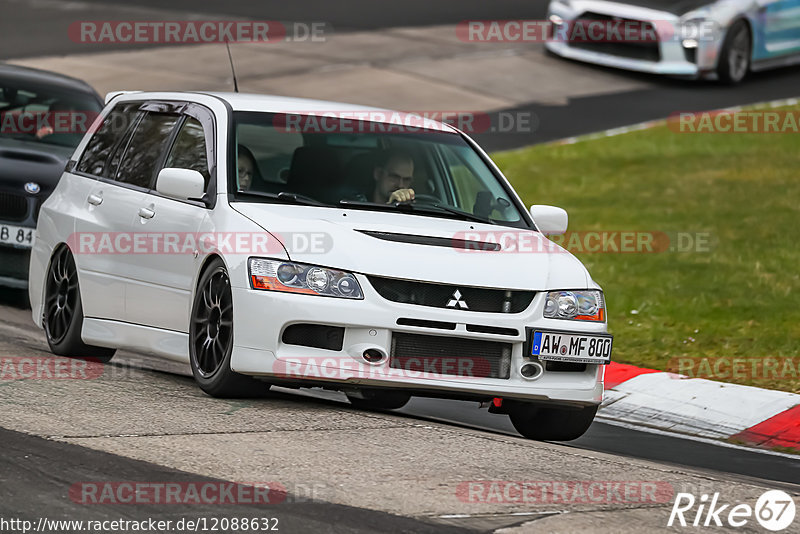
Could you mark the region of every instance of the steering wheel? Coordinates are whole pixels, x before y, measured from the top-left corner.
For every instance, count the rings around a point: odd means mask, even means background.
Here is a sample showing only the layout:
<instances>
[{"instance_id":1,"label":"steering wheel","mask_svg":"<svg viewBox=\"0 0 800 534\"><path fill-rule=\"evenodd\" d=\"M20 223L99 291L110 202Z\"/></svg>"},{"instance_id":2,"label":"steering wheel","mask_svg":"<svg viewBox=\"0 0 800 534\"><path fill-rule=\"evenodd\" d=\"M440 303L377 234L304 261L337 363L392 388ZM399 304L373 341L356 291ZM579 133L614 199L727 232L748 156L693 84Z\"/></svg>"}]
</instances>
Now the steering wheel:
<instances>
[{"instance_id":1,"label":"steering wheel","mask_svg":"<svg viewBox=\"0 0 800 534\"><path fill-rule=\"evenodd\" d=\"M437 197L433 195L427 194L415 194L415 198L411 202L420 202L424 204L438 204L443 201Z\"/></svg>"}]
</instances>

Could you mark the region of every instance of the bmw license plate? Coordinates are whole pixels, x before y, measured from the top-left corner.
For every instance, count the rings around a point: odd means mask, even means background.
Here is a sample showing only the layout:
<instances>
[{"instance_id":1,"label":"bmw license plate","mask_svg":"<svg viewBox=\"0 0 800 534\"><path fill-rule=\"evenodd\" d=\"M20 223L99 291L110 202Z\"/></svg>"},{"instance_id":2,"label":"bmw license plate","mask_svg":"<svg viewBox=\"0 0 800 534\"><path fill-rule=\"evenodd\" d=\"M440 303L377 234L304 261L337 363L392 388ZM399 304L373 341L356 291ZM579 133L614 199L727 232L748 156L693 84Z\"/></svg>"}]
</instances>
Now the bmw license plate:
<instances>
[{"instance_id":1,"label":"bmw license plate","mask_svg":"<svg viewBox=\"0 0 800 534\"><path fill-rule=\"evenodd\" d=\"M4 224L0 224L0 244L9 245L26 248L32 248L34 241L34 235L35 231L34 228L13 226Z\"/></svg>"},{"instance_id":2,"label":"bmw license plate","mask_svg":"<svg viewBox=\"0 0 800 534\"><path fill-rule=\"evenodd\" d=\"M530 354L537 357L541 360L559 361L594 364L606 364L610 363L613 336L608 334L596 334L590 335L553 331L533 331Z\"/></svg>"}]
</instances>

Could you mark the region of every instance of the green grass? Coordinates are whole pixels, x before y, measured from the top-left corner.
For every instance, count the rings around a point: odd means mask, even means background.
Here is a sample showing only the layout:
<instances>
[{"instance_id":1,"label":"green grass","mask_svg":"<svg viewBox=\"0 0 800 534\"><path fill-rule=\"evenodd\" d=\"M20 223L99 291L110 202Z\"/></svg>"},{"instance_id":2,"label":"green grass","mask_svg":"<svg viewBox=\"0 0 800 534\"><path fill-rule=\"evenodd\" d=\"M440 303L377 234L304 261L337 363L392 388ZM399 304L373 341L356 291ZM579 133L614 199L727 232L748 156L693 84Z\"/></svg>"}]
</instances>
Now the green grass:
<instances>
[{"instance_id":1,"label":"green grass","mask_svg":"<svg viewBox=\"0 0 800 534\"><path fill-rule=\"evenodd\" d=\"M563 207L570 215L570 231L610 231L709 232L713 244L710 252L612 253L576 253L605 291L610 332L615 334L614 361L667 370L675 357L740 358L790 358L800 355L800 134L680 134L662 126L647 130L567 145L543 145L492 155L527 204L548 204ZM790 373L774 379L722 379L762 387L800 392L800 375Z\"/></svg>"}]
</instances>

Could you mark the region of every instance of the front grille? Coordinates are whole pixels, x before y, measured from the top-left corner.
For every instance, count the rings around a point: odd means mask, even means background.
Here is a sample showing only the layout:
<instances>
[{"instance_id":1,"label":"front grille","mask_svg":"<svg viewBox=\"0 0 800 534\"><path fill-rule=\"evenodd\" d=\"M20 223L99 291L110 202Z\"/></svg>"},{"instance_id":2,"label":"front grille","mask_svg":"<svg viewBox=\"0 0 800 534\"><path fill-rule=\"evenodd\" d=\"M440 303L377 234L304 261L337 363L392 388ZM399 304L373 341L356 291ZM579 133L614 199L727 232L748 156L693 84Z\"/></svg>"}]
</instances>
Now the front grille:
<instances>
[{"instance_id":1,"label":"front grille","mask_svg":"<svg viewBox=\"0 0 800 534\"><path fill-rule=\"evenodd\" d=\"M10 193L0 193L0 220L3 220L11 222L21 222L26 219L28 211L28 205L27 198L23 196Z\"/></svg>"},{"instance_id":2,"label":"front grille","mask_svg":"<svg viewBox=\"0 0 800 534\"><path fill-rule=\"evenodd\" d=\"M293 324L286 328L283 333L282 340L285 344L303 346L336 351L342 351L345 328L316 324Z\"/></svg>"},{"instance_id":3,"label":"front grille","mask_svg":"<svg viewBox=\"0 0 800 534\"><path fill-rule=\"evenodd\" d=\"M372 276L368 276L370 283L382 297L393 302L441 308L456 309L467 311L506 313L518 313L524 311L532 302L535 292L531 291L522 291L479 288L403 280ZM454 299L457 290L460 295L460 299Z\"/></svg>"},{"instance_id":4,"label":"front grille","mask_svg":"<svg viewBox=\"0 0 800 534\"><path fill-rule=\"evenodd\" d=\"M511 353L512 345L508 343L460 338L401 333L393 333L390 360L390 367L407 371L411 373L423 373L427 375L447 375L477 378L493 378L508 379L510 375Z\"/></svg>"},{"instance_id":5,"label":"front grille","mask_svg":"<svg viewBox=\"0 0 800 534\"><path fill-rule=\"evenodd\" d=\"M576 33L571 31L569 38L569 46L575 48L626 58L656 62L661 60L660 46L658 40L639 39L618 40L603 40L593 41L589 39L575 39ZM608 15L590 12L585 12L576 19L574 24L583 24L585 28L590 22L597 21L610 24L618 24L624 28L626 24L637 29L637 34L658 35L654 26L651 22L631 19L622 19Z\"/></svg>"}]
</instances>

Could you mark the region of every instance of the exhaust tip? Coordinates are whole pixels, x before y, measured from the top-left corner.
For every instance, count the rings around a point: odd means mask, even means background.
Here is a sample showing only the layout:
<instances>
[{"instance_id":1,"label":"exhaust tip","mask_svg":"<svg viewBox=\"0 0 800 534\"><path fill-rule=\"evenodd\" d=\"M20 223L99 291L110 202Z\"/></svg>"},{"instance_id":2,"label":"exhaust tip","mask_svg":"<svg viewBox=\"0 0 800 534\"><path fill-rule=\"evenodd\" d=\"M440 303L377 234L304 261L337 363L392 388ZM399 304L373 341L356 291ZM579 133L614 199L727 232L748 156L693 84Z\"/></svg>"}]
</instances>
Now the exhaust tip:
<instances>
[{"instance_id":1,"label":"exhaust tip","mask_svg":"<svg viewBox=\"0 0 800 534\"><path fill-rule=\"evenodd\" d=\"M373 364L381 363L386 359L386 355L381 351L377 349L371 348L365 350L362 355L363 359L368 363Z\"/></svg>"},{"instance_id":2,"label":"exhaust tip","mask_svg":"<svg viewBox=\"0 0 800 534\"><path fill-rule=\"evenodd\" d=\"M525 378L530 380L534 380L539 378L543 374L544 370L543 366L537 362L524 364L520 369L520 374Z\"/></svg>"}]
</instances>

